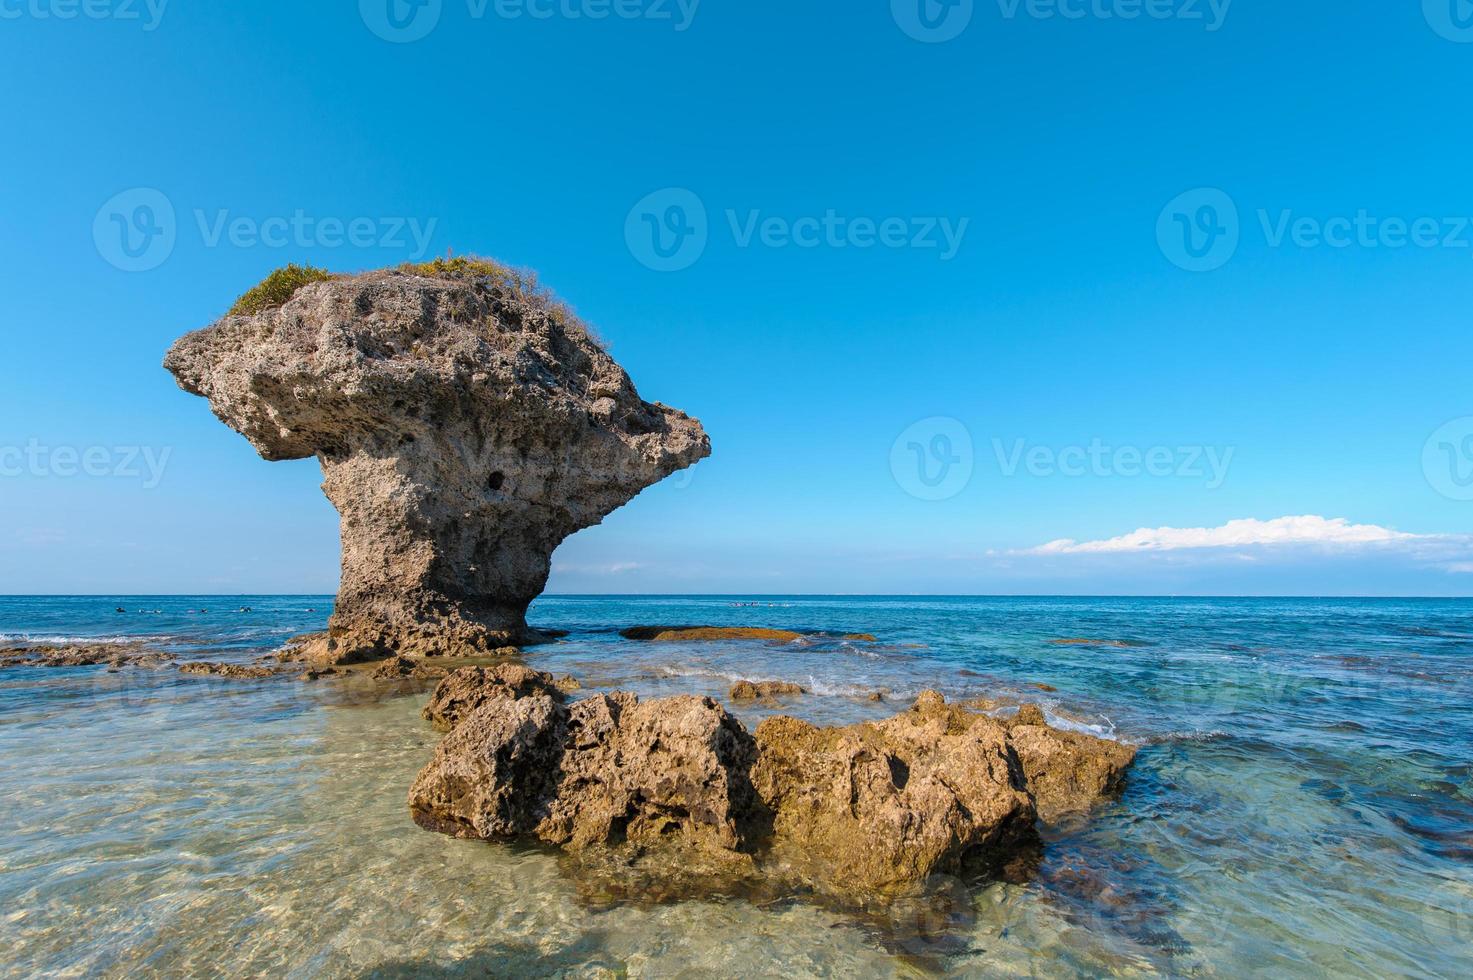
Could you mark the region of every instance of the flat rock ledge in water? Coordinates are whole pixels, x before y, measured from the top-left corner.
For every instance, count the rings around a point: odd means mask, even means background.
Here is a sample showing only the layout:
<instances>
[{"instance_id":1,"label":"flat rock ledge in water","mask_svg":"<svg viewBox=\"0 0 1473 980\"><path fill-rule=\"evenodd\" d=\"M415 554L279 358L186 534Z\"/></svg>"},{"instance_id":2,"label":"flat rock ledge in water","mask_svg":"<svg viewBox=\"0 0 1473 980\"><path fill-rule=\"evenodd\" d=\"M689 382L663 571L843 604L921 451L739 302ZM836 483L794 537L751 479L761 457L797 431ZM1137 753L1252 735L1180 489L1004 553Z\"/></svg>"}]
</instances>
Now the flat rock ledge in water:
<instances>
[{"instance_id":1,"label":"flat rock ledge in water","mask_svg":"<svg viewBox=\"0 0 1473 980\"><path fill-rule=\"evenodd\" d=\"M442 681L425 714L451 730L408 792L410 812L420 826L457 837L499 841L534 840L563 847L583 861L613 855L640 873L703 879L715 891L721 881L778 882L854 905L895 892L937 873L994 873L1037 844L1036 821L1087 809L1118 785L1135 752L1130 746L1049 728L1035 712L1004 721L948 704L936 692L926 692L911 709L881 722L823 728L789 717L768 718L752 734L717 702L707 697L683 696L644 701L624 691L569 701L550 676L518 665L458 670Z\"/></svg>"},{"instance_id":2,"label":"flat rock ledge in water","mask_svg":"<svg viewBox=\"0 0 1473 980\"><path fill-rule=\"evenodd\" d=\"M641 399L627 374L565 309L512 275L493 274L488 263L471 262L410 271L387 270L314 282L299 288L282 306L226 317L177 341L163 362L184 390L207 398L215 415L242 435L269 461L317 457L324 473L323 489L341 515L342 553L341 586L327 636L307 652L319 664L380 660L396 654L430 657L491 654L498 647L544 639L526 626L525 610L546 584L552 551L571 533L597 523L648 486L710 454L709 441L698 421L677 410Z\"/></svg>"},{"instance_id":3,"label":"flat rock ledge in water","mask_svg":"<svg viewBox=\"0 0 1473 980\"><path fill-rule=\"evenodd\" d=\"M160 666L172 663L175 659L171 654L147 650L136 644L97 643L93 644L16 644L0 647L0 666L67 667L104 665L113 668L125 666Z\"/></svg>"}]
</instances>

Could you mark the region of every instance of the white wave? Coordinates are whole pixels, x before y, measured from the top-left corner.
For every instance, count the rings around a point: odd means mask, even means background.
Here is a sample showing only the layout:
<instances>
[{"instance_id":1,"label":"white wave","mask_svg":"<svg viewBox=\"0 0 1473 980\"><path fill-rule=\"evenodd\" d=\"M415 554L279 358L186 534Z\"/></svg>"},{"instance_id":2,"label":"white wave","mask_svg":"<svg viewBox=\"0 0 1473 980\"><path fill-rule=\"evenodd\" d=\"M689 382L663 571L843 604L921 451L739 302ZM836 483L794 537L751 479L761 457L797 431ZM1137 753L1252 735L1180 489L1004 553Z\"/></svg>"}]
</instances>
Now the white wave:
<instances>
[{"instance_id":1,"label":"white wave","mask_svg":"<svg viewBox=\"0 0 1473 980\"><path fill-rule=\"evenodd\" d=\"M25 633L0 633L0 643L24 643L54 645L71 645L86 644L117 645L137 643L156 638L144 636L119 635L95 636Z\"/></svg>"}]
</instances>

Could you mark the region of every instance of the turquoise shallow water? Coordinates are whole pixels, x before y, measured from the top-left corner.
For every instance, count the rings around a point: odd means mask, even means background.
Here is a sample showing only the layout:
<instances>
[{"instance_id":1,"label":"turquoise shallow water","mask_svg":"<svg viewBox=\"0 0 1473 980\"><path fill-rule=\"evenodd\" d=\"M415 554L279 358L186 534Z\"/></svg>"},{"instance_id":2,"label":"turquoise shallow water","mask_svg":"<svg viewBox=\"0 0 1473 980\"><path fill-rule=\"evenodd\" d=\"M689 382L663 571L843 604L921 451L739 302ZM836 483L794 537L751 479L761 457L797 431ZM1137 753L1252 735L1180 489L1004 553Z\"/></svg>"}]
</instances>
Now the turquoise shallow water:
<instances>
[{"instance_id":1,"label":"turquoise shallow water","mask_svg":"<svg viewBox=\"0 0 1473 980\"><path fill-rule=\"evenodd\" d=\"M78 975L221 973L232 975L976 975L1466 976L1473 972L1473 605L1468 600L1114 599L847 597L544 597L533 606L532 623L571 631L565 641L528 651L533 666L578 675L587 686L723 695L734 678L798 680L813 692L781 709L827 723L888 715L921 689L1040 703L1055 721L1142 745L1123 796L1079 824L1048 830L1042 867L1027 884L952 882L946 922L915 929L911 907L863 920L796 901L753 905L736 898L658 904L593 896L546 852L453 841L416 830L404 812L404 790L438 738L416 715L424 694L355 684L227 681L145 669L25 668L0 671L0 801L9 823L0 845L0 973ZM0 640L141 637L190 657L248 660L327 620L327 597L0 598ZM643 644L619 638L618 627L646 623L755 625L874 633L881 642ZM768 709L737 709L751 723ZM878 688L889 704L864 700Z\"/></svg>"}]
</instances>

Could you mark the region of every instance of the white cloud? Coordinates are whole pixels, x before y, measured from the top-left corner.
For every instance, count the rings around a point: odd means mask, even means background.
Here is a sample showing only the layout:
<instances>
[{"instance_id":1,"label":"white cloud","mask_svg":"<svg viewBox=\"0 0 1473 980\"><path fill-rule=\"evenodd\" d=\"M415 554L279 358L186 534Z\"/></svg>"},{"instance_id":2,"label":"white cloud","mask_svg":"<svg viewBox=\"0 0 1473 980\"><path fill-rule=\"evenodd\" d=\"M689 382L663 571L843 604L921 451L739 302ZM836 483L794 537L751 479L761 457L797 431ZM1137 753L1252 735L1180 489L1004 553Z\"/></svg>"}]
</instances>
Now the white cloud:
<instances>
[{"instance_id":1,"label":"white cloud","mask_svg":"<svg viewBox=\"0 0 1473 980\"><path fill-rule=\"evenodd\" d=\"M1027 554L1115 554L1136 552L1288 545L1357 546L1392 544L1434 540L1436 536L1410 534L1371 524L1352 524L1343 518L1329 519L1316 515L1282 517L1266 521L1250 518L1234 520L1218 527L1180 528L1143 528L1114 538L1081 542L1071 539L1056 540L1023 552Z\"/></svg>"}]
</instances>

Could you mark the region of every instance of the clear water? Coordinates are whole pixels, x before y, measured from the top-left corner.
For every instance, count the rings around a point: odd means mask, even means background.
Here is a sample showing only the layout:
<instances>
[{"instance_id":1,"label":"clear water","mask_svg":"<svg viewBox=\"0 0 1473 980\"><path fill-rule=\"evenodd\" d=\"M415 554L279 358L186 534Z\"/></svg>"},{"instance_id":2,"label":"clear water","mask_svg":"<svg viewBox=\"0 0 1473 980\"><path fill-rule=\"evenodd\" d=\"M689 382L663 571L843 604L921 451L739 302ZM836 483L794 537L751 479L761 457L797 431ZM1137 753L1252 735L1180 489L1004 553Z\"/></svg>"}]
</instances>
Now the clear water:
<instances>
[{"instance_id":1,"label":"clear water","mask_svg":"<svg viewBox=\"0 0 1473 980\"><path fill-rule=\"evenodd\" d=\"M915 930L910 907L867 920L793 901L754 905L737 898L656 903L594 895L550 852L444 839L410 823L403 795L439 737L417 716L424 694L355 684L229 681L162 670L92 667L0 670L0 974L759 976L949 974L979 976L1470 976L1473 966L1473 602L1462 600L546 597L533 606L533 624L573 631L564 642L528 651L533 666L578 675L588 687L723 695L734 678L797 680L814 691L783 710L828 723L886 715L922 688L1040 703L1056 720L1143 745L1123 796L1081 823L1049 831L1040 872L1028 884L962 884L944 928ZM191 658L250 660L295 633L323 627L331 605L326 597L0 598L0 639L144 638ZM621 640L617 627L645 623L757 625L875 633L880 644L647 644ZM1110 639L1127 645L1055 645L1061 638ZM889 691L889 705L863 699L873 689ZM763 707L735 710L755 723Z\"/></svg>"}]
</instances>

